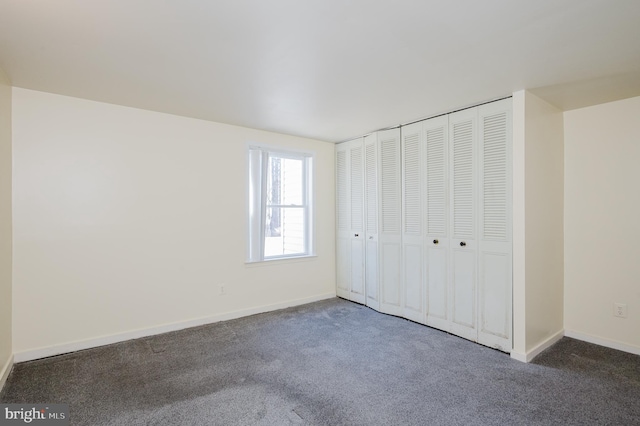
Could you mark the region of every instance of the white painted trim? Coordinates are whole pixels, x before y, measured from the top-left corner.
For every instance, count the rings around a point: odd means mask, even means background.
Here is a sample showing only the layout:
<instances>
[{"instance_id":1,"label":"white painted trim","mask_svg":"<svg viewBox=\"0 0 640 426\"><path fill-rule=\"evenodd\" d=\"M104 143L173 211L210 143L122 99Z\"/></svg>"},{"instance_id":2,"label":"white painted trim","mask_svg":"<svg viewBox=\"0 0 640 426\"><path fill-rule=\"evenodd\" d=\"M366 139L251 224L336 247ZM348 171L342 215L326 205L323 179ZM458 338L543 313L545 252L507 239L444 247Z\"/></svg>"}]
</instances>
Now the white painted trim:
<instances>
[{"instance_id":1,"label":"white painted trim","mask_svg":"<svg viewBox=\"0 0 640 426\"><path fill-rule=\"evenodd\" d=\"M527 359L526 354L514 351L513 350L510 354L510 357L515 360L526 363L527 361L528 363Z\"/></svg>"},{"instance_id":2,"label":"white painted trim","mask_svg":"<svg viewBox=\"0 0 640 426\"><path fill-rule=\"evenodd\" d=\"M256 314L268 312L337 297L335 291L315 296L246 309L205 317L137 330L67 343L14 353L14 361L18 363L83 350L120 342L184 329L238 318Z\"/></svg>"},{"instance_id":3,"label":"white painted trim","mask_svg":"<svg viewBox=\"0 0 640 426\"><path fill-rule=\"evenodd\" d=\"M526 227L525 214L526 210L525 203L526 196L525 173L525 103L526 91L513 92L512 105L512 195L512 325L513 334L512 341L513 350L523 357L522 362L526 362L526 275L525 271L526 261L526 242L525 233Z\"/></svg>"},{"instance_id":4,"label":"white painted trim","mask_svg":"<svg viewBox=\"0 0 640 426\"><path fill-rule=\"evenodd\" d=\"M0 393L4 387L4 386L13 366L14 362L14 357L12 354L8 359L7 361L0 371Z\"/></svg>"},{"instance_id":5,"label":"white painted trim","mask_svg":"<svg viewBox=\"0 0 640 426\"><path fill-rule=\"evenodd\" d=\"M531 362L535 357L545 350L552 346L560 340L565 336L565 331L562 329L557 332L545 340L540 343L531 350L527 352L527 362Z\"/></svg>"},{"instance_id":6,"label":"white painted trim","mask_svg":"<svg viewBox=\"0 0 640 426\"><path fill-rule=\"evenodd\" d=\"M624 343L614 340L591 335L573 330L565 330L565 336L576 339L591 343L610 348L630 353L637 355L640 355L640 347Z\"/></svg>"},{"instance_id":7,"label":"white painted trim","mask_svg":"<svg viewBox=\"0 0 640 426\"><path fill-rule=\"evenodd\" d=\"M560 330L554 334L540 343L531 350L525 353L512 351L510 357L518 361L528 363L532 361L536 356L556 343L560 340L565 336L565 330Z\"/></svg>"}]
</instances>

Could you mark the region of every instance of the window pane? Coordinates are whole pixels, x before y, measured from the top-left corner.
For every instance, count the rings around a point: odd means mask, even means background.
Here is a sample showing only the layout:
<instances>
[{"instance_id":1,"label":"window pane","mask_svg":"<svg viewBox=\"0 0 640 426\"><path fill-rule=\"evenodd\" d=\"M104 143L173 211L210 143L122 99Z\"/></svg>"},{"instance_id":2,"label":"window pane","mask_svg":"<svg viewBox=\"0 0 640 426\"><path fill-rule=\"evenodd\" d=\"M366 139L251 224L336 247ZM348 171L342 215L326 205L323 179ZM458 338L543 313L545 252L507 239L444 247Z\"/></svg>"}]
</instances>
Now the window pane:
<instances>
[{"instance_id":1,"label":"window pane","mask_svg":"<svg viewBox=\"0 0 640 426\"><path fill-rule=\"evenodd\" d=\"M303 175L303 159L279 158L281 157L270 156L269 163L267 189L267 205L303 205L303 186L304 182Z\"/></svg>"},{"instance_id":2,"label":"window pane","mask_svg":"<svg viewBox=\"0 0 640 426\"><path fill-rule=\"evenodd\" d=\"M282 171L283 183L282 187L283 199L283 204L288 205L303 205L303 160L299 159L282 159Z\"/></svg>"},{"instance_id":3,"label":"window pane","mask_svg":"<svg viewBox=\"0 0 640 426\"><path fill-rule=\"evenodd\" d=\"M281 166L281 158L270 156L268 161L267 180L267 205L276 205L281 204L282 169ZM279 228L279 221L278 226Z\"/></svg>"},{"instance_id":4,"label":"window pane","mask_svg":"<svg viewBox=\"0 0 640 426\"><path fill-rule=\"evenodd\" d=\"M269 257L298 254L304 254L306 245L305 240L305 208L279 208L273 207L267 209L265 236L265 258Z\"/></svg>"}]
</instances>

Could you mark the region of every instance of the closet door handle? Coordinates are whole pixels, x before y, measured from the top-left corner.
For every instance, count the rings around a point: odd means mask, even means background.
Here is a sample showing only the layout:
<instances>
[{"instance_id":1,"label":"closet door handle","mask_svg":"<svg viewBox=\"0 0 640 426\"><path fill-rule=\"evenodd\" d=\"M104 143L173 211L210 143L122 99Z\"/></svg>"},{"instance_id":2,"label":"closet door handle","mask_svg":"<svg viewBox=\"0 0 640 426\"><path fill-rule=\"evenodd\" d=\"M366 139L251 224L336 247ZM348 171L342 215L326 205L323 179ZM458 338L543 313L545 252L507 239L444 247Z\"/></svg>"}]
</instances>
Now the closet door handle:
<instances>
[{"instance_id":1,"label":"closet door handle","mask_svg":"<svg viewBox=\"0 0 640 426\"><path fill-rule=\"evenodd\" d=\"M461 243L460 241L460 246L463 247L467 246L466 245L466 242L462 241Z\"/></svg>"},{"instance_id":2,"label":"closet door handle","mask_svg":"<svg viewBox=\"0 0 640 426\"><path fill-rule=\"evenodd\" d=\"M354 234L355 237L359 237L359 234Z\"/></svg>"},{"instance_id":3,"label":"closet door handle","mask_svg":"<svg viewBox=\"0 0 640 426\"><path fill-rule=\"evenodd\" d=\"M438 239L434 239L433 242L433 244L437 245L439 242L439 240Z\"/></svg>"}]
</instances>

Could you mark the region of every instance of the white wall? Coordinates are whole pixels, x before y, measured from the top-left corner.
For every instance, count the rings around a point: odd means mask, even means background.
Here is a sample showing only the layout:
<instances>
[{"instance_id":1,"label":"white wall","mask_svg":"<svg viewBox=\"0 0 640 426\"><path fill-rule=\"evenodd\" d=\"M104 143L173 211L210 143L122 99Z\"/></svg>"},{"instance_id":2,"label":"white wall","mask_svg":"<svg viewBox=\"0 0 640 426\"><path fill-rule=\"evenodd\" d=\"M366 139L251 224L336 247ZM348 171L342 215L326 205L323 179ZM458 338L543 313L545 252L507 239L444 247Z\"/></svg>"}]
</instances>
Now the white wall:
<instances>
[{"instance_id":1,"label":"white wall","mask_svg":"<svg viewBox=\"0 0 640 426\"><path fill-rule=\"evenodd\" d=\"M17 361L96 344L95 337L108 336L102 343L134 336L141 330L193 320L192 324L335 296L334 185L334 144L16 88L13 93L14 217L14 350ZM281 261L258 265L245 265L246 212L246 142L262 143L316 152L316 203L317 257L295 261ZM226 295L219 295L218 284L226 284Z\"/></svg>"},{"instance_id":2,"label":"white wall","mask_svg":"<svg viewBox=\"0 0 640 426\"><path fill-rule=\"evenodd\" d=\"M564 326L567 335L640 354L640 110L640 97L565 112L565 308ZM627 303L628 307L628 319L613 317L613 302Z\"/></svg>"},{"instance_id":3,"label":"white wall","mask_svg":"<svg viewBox=\"0 0 640 426\"><path fill-rule=\"evenodd\" d=\"M12 91L9 80L0 68L0 391L11 368L12 356L12 242L12 165L11 142L11 117Z\"/></svg>"},{"instance_id":4,"label":"white wall","mask_svg":"<svg viewBox=\"0 0 640 426\"><path fill-rule=\"evenodd\" d=\"M514 344L512 356L523 361L528 361L563 335L563 183L564 176L563 163L563 116L561 111L527 91L520 91L513 94L514 131L513 136L513 284L513 310Z\"/></svg>"},{"instance_id":5,"label":"white wall","mask_svg":"<svg viewBox=\"0 0 640 426\"><path fill-rule=\"evenodd\" d=\"M526 352L532 352L549 340L561 337L563 330L564 241L563 232L564 176L563 112L527 91L525 107L525 177L526 211L525 215L526 289Z\"/></svg>"}]
</instances>

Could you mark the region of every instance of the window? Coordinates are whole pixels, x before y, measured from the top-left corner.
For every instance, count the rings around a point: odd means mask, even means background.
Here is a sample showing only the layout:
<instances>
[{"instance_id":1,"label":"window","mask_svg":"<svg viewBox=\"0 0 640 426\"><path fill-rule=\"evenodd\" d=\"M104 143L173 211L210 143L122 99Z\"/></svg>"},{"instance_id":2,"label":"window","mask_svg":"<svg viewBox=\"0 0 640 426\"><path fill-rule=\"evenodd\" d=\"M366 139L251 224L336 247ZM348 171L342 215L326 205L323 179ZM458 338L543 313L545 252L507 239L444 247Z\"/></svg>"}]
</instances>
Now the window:
<instances>
[{"instance_id":1,"label":"window","mask_svg":"<svg viewBox=\"0 0 640 426\"><path fill-rule=\"evenodd\" d=\"M313 158L311 154L305 153L278 151L262 147L249 147L249 230L248 261L252 262L313 255L312 183L312 166Z\"/></svg>"}]
</instances>

